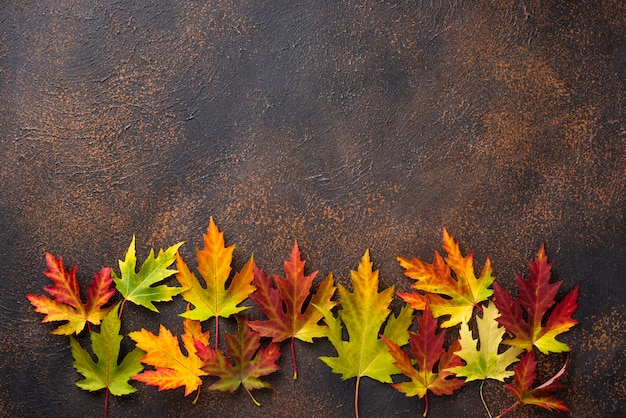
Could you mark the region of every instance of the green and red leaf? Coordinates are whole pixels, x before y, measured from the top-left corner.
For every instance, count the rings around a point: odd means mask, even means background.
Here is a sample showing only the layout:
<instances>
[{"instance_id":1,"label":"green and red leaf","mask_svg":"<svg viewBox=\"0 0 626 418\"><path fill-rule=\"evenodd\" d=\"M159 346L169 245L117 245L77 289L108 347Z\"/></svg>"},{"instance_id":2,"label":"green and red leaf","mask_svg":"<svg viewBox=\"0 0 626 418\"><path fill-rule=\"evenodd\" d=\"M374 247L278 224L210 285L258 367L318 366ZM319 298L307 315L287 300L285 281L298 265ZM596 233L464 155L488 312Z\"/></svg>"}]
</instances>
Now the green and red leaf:
<instances>
[{"instance_id":1,"label":"green and red leaf","mask_svg":"<svg viewBox=\"0 0 626 418\"><path fill-rule=\"evenodd\" d=\"M222 350L210 348L206 342L195 340L195 346L198 356L204 364L202 369L206 374L219 377L218 381L212 384L208 389L233 392L241 386L246 390L256 405L261 406L249 391L253 389L271 388L270 384L261 380L260 377L268 375L280 369L276 362L280 356L279 344L271 342L266 348L261 347L260 335L249 327L247 321L241 317L237 317L238 325L238 333L234 335L229 334L225 336L228 358Z\"/></svg>"},{"instance_id":2,"label":"green and red leaf","mask_svg":"<svg viewBox=\"0 0 626 418\"><path fill-rule=\"evenodd\" d=\"M448 350L444 350L443 346L446 333L445 330L437 333L437 321L432 315L428 305L418 320L418 333L409 332L412 360L407 352L403 351L399 345L383 336L382 338L389 348L391 354L395 360L394 365L412 381L391 384L393 387L408 397L417 395L420 399L424 397L426 403L424 417L428 414L428 390L438 396L450 395L465 384L464 380L452 377L455 375L446 369L461 365L463 361L453 353L461 349L457 339Z\"/></svg>"}]
</instances>

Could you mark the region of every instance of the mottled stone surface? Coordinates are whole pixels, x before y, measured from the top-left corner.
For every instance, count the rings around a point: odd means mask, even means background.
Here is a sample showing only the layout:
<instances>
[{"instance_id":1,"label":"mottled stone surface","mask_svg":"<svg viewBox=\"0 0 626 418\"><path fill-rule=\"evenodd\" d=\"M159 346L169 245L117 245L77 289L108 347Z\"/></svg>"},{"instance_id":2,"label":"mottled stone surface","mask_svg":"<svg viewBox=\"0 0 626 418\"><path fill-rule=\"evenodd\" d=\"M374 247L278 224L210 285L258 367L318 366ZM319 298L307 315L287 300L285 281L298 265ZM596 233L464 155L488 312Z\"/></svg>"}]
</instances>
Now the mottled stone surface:
<instances>
[{"instance_id":1,"label":"mottled stone surface","mask_svg":"<svg viewBox=\"0 0 626 418\"><path fill-rule=\"evenodd\" d=\"M623 1L231 1L45 1L0 3L0 252L3 262L0 280L0 416L101 416L104 394L78 390L67 338L51 335L23 294L42 293L45 250L63 258L67 265L79 264L79 280L85 285L102 265L116 266L135 233L140 257L184 239L183 255L190 262L212 215L230 243L236 244L234 268L239 270L252 253L265 271L278 274L296 239L311 271L320 270L320 279L331 271L343 285L368 247L384 285L407 291L410 283L395 260L398 255L431 259L445 225L466 252L473 249L478 269L489 255L498 281L509 290L543 242L554 265L554 278L563 281L559 298L581 282L579 325L561 339L573 346L571 368L559 395L578 417L618 417L626 415L624 352L624 274L626 267L624 226L625 159L626 7ZM340 417L353 415L354 380L344 382L316 358L335 353L326 341L314 345L298 344L300 379L291 380L288 344L283 346L282 371L268 378L275 388L254 393L263 406L257 409L242 390L232 394L203 391L196 405L179 390L159 392L140 383L135 395L111 399L109 416ZM361 417L416 417L423 412L423 401L405 397L388 386L363 378L361 389ZM454 396L430 399L430 417L484 417L477 384L471 383ZM124 333L144 327L156 332L161 322L180 334L183 300L161 305L161 316L131 306L125 310ZM484 392L495 414L514 401L498 382L488 381ZM540 366L542 379L559 368L565 356L550 356ZM519 407L511 417L552 417L531 407Z\"/></svg>"}]
</instances>

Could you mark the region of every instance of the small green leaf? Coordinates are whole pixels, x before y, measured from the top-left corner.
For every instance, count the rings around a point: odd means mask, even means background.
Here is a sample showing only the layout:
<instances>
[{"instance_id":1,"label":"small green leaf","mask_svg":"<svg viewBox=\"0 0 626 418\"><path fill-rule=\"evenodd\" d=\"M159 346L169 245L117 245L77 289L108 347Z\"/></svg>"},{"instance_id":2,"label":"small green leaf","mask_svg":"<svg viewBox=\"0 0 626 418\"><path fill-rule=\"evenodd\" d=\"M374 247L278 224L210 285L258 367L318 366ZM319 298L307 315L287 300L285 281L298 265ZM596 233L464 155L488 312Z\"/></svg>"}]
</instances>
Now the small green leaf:
<instances>
[{"instance_id":1,"label":"small green leaf","mask_svg":"<svg viewBox=\"0 0 626 418\"><path fill-rule=\"evenodd\" d=\"M143 370L143 366L140 361L141 357L145 354L142 350L136 348L124 358L118 366L118 359L120 348L120 344L123 338L119 333L121 323L118 317L119 303L104 318L101 324L100 333L91 332L92 349L98 360L94 362L92 357L78 342L74 337L70 337L71 351L74 359L73 366L86 379L76 382L77 386L85 390L94 391L107 388L115 397L132 393L137 390L127 382L130 378Z\"/></svg>"},{"instance_id":2,"label":"small green leaf","mask_svg":"<svg viewBox=\"0 0 626 418\"><path fill-rule=\"evenodd\" d=\"M180 293L186 289L179 287L172 287L165 285L152 286L155 284L162 281L178 271L168 268L174 261L179 247L184 243L180 242L170 247L166 251L160 250L156 258L154 256L154 249L151 249L138 274L136 270L135 238L134 235L128 250L124 261L119 261L121 276L120 278L115 272L112 273L117 290L123 295L124 299L145 307L157 313L158 309L153 304L153 302L171 301L172 297Z\"/></svg>"}]
</instances>

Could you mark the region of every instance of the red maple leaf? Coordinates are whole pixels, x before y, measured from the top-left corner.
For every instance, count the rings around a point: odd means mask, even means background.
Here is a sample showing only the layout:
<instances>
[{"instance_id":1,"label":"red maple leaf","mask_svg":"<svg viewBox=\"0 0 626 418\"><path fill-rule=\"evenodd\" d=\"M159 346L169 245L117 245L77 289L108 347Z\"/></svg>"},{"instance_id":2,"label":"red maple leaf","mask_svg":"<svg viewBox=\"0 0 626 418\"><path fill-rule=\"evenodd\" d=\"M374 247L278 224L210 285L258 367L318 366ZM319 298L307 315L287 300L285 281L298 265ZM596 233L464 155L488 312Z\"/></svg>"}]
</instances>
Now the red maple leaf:
<instances>
[{"instance_id":1,"label":"red maple leaf","mask_svg":"<svg viewBox=\"0 0 626 418\"><path fill-rule=\"evenodd\" d=\"M571 317L578 307L577 301L579 284L553 308L544 325L542 325L544 316L555 303L555 297L562 282L549 283L552 265L548 263L543 244L534 262L530 263L528 281L516 275L517 286L519 291L519 296L514 300L509 293L496 283L494 283L495 298L494 302L501 315L497 320L510 333L514 335L513 339L503 341L507 344L531 351L534 344L543 354L571 351L568 345L556 340L556 336L568 330L579 322Z\"/></svg>"},{"instance_id":2,"label":"red maple leaf","mask_svg":"<svg viewBox=\"0 0 626 418\"><path fill-rule=\"evenodd\" d=\"M203 342L195 339L195 346L198 358L205 364L201 369L209 375L216 376L221 379L211 385L208 389L233 392L242 385L256 405L261 406L252 395L250 389L270 388L271 384L261 381L260 377L270 374L279 369L279 366L275 363L280 356L279 344L271 342L266 348L261 348L260 335L249 327L245 318L237 317L238 325L238 331L236 335L226 334L225 339L229 356L234 364L230 362L222 350L210 348Z\"/></svg>"},{"instance_id":3,"label":"red maple leaf","mask_svg":"<svg viewBox=\"0 0 626 418\"><path fill-rule=\"evenodd\" d=\"M448 368L463 365L462 360L453 353L461 349L458 340L446 351L443 347L446 331L437 332L437 320L433 318L431 310L427 304L423 313L418 319L418 333L410 333L410 341L411 351L414 361L410 358L409 354L402 350L399 345L385 337L381 336L389 348L391 354L395 360L394 365L406 376L412 381L392 384L394 388L408 396L413 396L417 395L420 399L425 397L425 410L424 417L428 414L428 390L437 395L450 395L465 384L464 380L456 378L449 378L455 374L446 370ZM437 363L437 371L434 370Z\"/></svg>"},{"instance_id":4,"label":"red maple leaf","mask_svg":"<svg viewBox=\"0 0 626 418\"><path fill-rule=\"evenodd\" d=\"M87 302L83 303L80 294L78 281L76 277L77 266L72 267L68 273L61 258L56 259L51 253L46 253L47 270L43 273L52 281L54 285L43 287L54 299L41 295L26 294L32 305L36 307L36 311L46 315L42 322L61 321L69 321L54 330L53 334L69 335L74 333L78 334L83 330L87 322L98 326L110 308L101 308L108 302L115 292L111 285L113 281L110 267L104 267L94 275L93 281L87 288Z\"/></svg>"},{"instance_id":5,"label":"red maple leaf","mask_svg":"<svg viewBox=\"0 0 626 418\"><path fill-rule=\"evenodd\" d=\"M565 374L569 361L569 357L559 372L543 384L535 388L531 388L536 376L535 370L536 366L534 351L531 350L521 358L519 365L514 366L514 375L515 383L504 386L513 393L517 399L517 402L500 414L498 418L504 415L521 403L525 404L536 405L545 409L552 410L557 410L565 412L570 412L567 406L561 401L553 398L551 394L555 392L563 386L558 380Z\"/></svg>"},{"instance_id":6,"label":"red maple leaf","mask_svg":"<svg viewBox=\"0 0 626 418\"><path fill-rule=\"evenodd\" d=\"M313 338L325 337L328 326L317 324L324 316L315 306L331 310L337 303L330 300L336 291L331 273L321 284L317 291L311 298L304 310L304 305L309 296L312 283L317 271L305 276L304 271L305 261L301 260L300 252L296 241L291 254L290 259L284 262L285 279L276 275L272 275L276 288L272 283L272 279L259 268L254 265L254 283L257 291L250 296L256 303L261 311L267 316L269 320L249 322L249 326L264 337L271 337L273 342L280 342L290 338L293 363L293 378L297 379L297 371L294 344L296 338L302 341L311 343Z\"/></svg>"}]
</instances>

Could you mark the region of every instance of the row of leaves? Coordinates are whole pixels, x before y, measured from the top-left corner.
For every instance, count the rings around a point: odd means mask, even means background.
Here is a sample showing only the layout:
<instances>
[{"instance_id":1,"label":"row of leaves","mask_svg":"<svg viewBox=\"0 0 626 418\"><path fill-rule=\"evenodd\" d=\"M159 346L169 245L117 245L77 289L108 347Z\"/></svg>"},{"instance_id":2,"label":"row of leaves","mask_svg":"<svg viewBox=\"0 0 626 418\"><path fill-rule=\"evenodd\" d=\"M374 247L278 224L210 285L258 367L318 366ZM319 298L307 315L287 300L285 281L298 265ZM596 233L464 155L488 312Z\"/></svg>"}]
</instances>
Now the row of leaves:
<instances>
[{"instance_id":1,"label":"row of leaves","mask_svg":"<svg viewBox=\"0 0 626 418\"><path fill-rule=\"evenodd\" d=\"M514 382L504 385L516 398L516 402L498 416L502 416L521 403L536 405L549 410L569 411L564 403L552 395L561 387L560 378L565 374L568 361L548 382L535 386L536 372L535 348L544 354L568 352L570 347L555 339L578 322L571 317L577 308L578 285L557 304L555 298L561 282L550 283L551 267L542 246L531 265L528 279L516 277L518 296L514 298L494 280L488 258L478 279L475 275L472 254L462 255L458 245L444 228L443 248L447 255L445 259L436 251L433 264L416 259L398 258L406 276L414 280L412 293L396 293L406 303L397 316L389 309L394 295L394 286L379 292L378 270L374 270L367 250L355 271L351 272L352 293L341 285L335 286L332 273L319 284L315 295L310 292L317 271L305 276L303 262L296 242L289 260L284 263L285 277L266 275L250 258L241 271L231 276L231 265L234 246L226 247L223 236L211 218L202 250L196 250L198 270L204 281L204 287L178 253L181 242L155 255L152 249L138 272L134 237L123 261L119 261L120 275L104 266L86 290L87 302L81 300L75 265L68 272L60 259L46 253L47 270L45 274L54 284L43 288L52 296L26 295L38 312L46 315L42 322L66 321L51 333L69 335L74 368L85 377L76 383L80 388L91 391L106 389L104 413L106 417L109 393L118 396L136 392L129 380L137 380L164 390L185 387L185 397L197 390L196 401L205 375L219 378L208 389L233 392L242 386L258 406L250 390L271 387L260 378L278 370L279 343L290 339L293 364L293 379L297 378L294 339L310 343L316 338L328 338L336 350L337 356L321 356L321 360L344 379L356 377L355 414L358 418L359 381L364 376L389 384L406 395L425 398L425 417L428 411L428 392L438 395L450 395L469 381L492 379L502 381L513 376ZM129 301L158 313L154 303L169 301L178 294L188 303L184 316L183 352L178 338L161 324L158 336L145 329L128 333L137 346L119 362L121 320L124 304ZM238 319L238 333L225 335L226 352L219 348L219 319L234 316ZM237 314L248 307L241 305L249 296L268 319L249 321ZM91 332L91 348L98 361L73 337L92 325L100 325L99 332ZM215 318L214 348L209 345L210 333L202 330L202 322ZM459 336L448 348L444 348L447 330L459 326ZM174 274L181 286L174 287L161 283ZM116 290L122 295L122 302L108 307ZM402 374L411 380L392 383L392 375ZM417 317L417 333L408 332ZM272 341L263 347L261 337L270 337ZM488 415L492 416L483 398L481 384L480 393ZM475 322L476 339L469 325ZM332 300L338 288L338 301ZM169 268L176 261L176 270Z\"/></svg>"}]
</instances>

